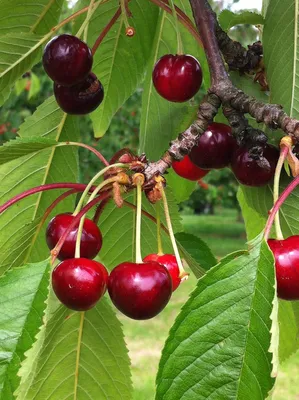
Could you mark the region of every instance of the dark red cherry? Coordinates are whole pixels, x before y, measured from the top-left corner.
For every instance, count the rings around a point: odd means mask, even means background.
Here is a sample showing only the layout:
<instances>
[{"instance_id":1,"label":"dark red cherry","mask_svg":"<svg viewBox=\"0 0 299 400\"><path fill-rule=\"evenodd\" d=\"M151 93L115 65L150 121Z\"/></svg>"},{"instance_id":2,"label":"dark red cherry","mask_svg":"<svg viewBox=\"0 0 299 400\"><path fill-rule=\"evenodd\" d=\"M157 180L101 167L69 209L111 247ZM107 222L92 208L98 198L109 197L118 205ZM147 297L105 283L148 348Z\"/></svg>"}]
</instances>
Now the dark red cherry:
<instances>
[{"instance_id":1,"label":"dark red cherry","mask_svg":"<svg viewBox=\"0 0 299 400\"><path fill-rule=\"evenodd\" d=\"M232 156L231 163L231 167L234 174L237 179L241 184L249 186L262 186L268 184L273 179L277 162L279 157L279 152L277 148L267 144L261 147L261 154L257 155L251 155L247 147L240 147L236 149Z\"/></svg>"},{"instance_id":2,"label":"dark red cherry","mask_svg":"<svg viewBox=\"0 0 299 400\"><path fill-rule=\"evenodd\" d=\"M153 83L158 93L167 100L173 102L184 102L192 98L198 91L202 83L202 70L198 61L192 55L175 55L167 54L160 58L155 65L152 74Z\"/></svg>"},{"instance_id":3,"label":"dark red cherry","mask_svg":"<svg viewBox=\"0 0 299 400\"><path fill-rule=\"evenodd\" d=\"M187 155L180 161L175 161L172 163L172 167L176 173L180 176L184 178L192 181L196 181L204 177L209 171L210 170L203 170L195 165L196 164L192 163L188 155Z\"/></svg>"},{"instance_id":4,"label":"dark red cherry","mask_svg":"<svg viewBox=\"0 0 299 400\"><path fill-rule=\"evenodd\" d=\"M113 269L109 277L108 286L108 290L112 301L118 310L130 318L138 320L144 320L152 318L161 312L167 304L171 296L172 290L172 282L169 273L165 267L156 262L150 262L137 264L130 262L124 262Z\"/></svg>"},{"instance_id":5,"label":"dark red cherry","mask_svg":"<svg viewBox=\"0 0 299 400\"><path fill-rule=\"evenodd\" d=\"M68 308L79 311L84 311L93 307L104 294L107 288L108 274L106 268L101 263L84 258L74 258L63 261L55 267L52 273L52 283L53 289L58 299Z\"/></svg>"},{"instance_id":6,"label":"dark red cherry","mask_svg":"<svg viewBox=\"0 0 299 400\"><path fill-rule=\"evenodd\" d=\"M284 240L269 239L268 244L274 255L275 261L277 285L277 293L280 298L287 300L299 300L299 236L292 236Z\"/></svg>"},{"instance_id":7,"label":"dark red cherry","mask_svg":"<svg viewBox=\"0 0 299 400\"><path fill-rule=\"evenodd\" d=\"M54 92L56 100L59 105L63 111L69 114L80 115L91 113L93 111L100 105L103 100L104 96L104 90L101 82L97 79L96 75L91 72L84 81L81 82L76 85L70 87L64 86L54 83Z\"/></svg>"},{"instance_id":8,"label":"dark red cherry","mask_svg":"<svg viewBox=\"0 0 299 400\"><path fill-rule=\"evenodd\" d=\"M64 34L55 37L49 41L44 50L43 57L43 65L46 72L52 80L61 85L68 86L77 84L85 79L91 70L93 62L93 57L90 48L85 43L75 36Z\"/></svg>"},{"instance_id":9,"label":"dark red cherry","mask_svg":"<svg viewBox=\"0 0 299 400\"><path fill-rule=\"evenodd\" d=\"M81 239L80 253L81 257L92 259L98 254L102 246L102 235L99 228L92 220L85 218ZM72 222L74 218L71 214L57 214L49 223L46 232L46 239L49 249L52 250L55 246L62 235ZM73 258L75 254L75 249L77 233L79 223L70 233L67 237L59 253L58 258L62 260Z\"/></svg>"},{"instance_id":10,"label":"dark red cherry","mask_svg":"<svg viewBox=\"0 0 299 400\"><path fill-rule=\"evenodd\" d=\"M179 278L180 273L179 269L175 255L169 254L157 255L159 254L150 254L143 259L144 262L149 262L153 261L157 262L167 268L172 280L172 291L175 291L178 287L180 285L181 281L180 276Z\"/></svg>"},{"instance_id":11,"label":"dark red cherry","mask_svg":"<svg viewBox=\"0 0 299 400\"><path fill-rule=\"evenodd\" d=\"M213 123L208 126L208 128L201 136L196 147L193 148L190 154L190 160L199 167L205 169L220 169L226 167L230 164L231 157L235 147L235 140L232 135L230 126L220 123Z\"/></svg>"}]
</instances>

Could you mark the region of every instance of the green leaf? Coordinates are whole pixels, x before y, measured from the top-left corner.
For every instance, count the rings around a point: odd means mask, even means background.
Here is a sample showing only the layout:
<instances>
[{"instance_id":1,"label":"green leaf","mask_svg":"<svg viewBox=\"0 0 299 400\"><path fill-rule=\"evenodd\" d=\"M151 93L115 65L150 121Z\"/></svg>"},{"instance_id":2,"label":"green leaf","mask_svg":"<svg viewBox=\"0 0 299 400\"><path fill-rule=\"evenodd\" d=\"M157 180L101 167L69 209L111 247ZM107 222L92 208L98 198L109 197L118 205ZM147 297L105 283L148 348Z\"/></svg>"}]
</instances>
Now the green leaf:
<instances>
[{"instance_id":1,"label":"green leaf","mask_svg":"<svg viewBox=\"0 0 299 400\"><path fill-rule=\"evenodd\" d=\"M30 87L28 95L28 99L30 99L35 96L40 92L41 86L40 80L37 75L31 72L31 80Z\"/></svg>"},{"instance_id":2,"label":"green leaf","mask_svg":"<svg viewBox=\"0 0 299 400\"><path fill-rule=\"evenodd\" d=\"M106 206L100 219L99 224L104 239L103 246L99 255L100 260L104 263L106 267L110 270L120 263L126 261L135 261L135 211L125 205L121 208L117 208L112 201ZM141 240L142 258L149 254L157 252L157 229L156 224L143 214L141 228ZM166 192L174 233L182 230L178 208L168 188ZM161 234L164 253L173 253L169 238L163 230ZM143 198L142 208L155 218L156 212L155 206L150 203L144 196ZM160 208L161 222L166 226L162 204L160 201L159 208ZM134 194L130 194L124 198L129 202L134 203Z\"/></svg>"},{"instance_id":3,"label":"green leaf","mask_svg":"<svg viewBox=\"0 0 299 400\"><path fill-rule=\"evenodd\" d=\"M10 271L0 279L0 289L1 293L0 302L1 313L0 318L0 328L1 342L0 347L1 357L0 380L0 399L7 400L14 399L13 394L19 383L20 379L17 375L19 369L25 353L33 344L34 338L42 324L42 319L48 292L49 270L49 262L47 260L42 262L34 264L28 264L20 268L14 269Z\"/></svg>"},{"instance_id":4,"label":"green leaf","mask_svg":"<svg viewBox=\"0 0 299 400\"><path fill-rule=\"evenodd\" d=\"M4 164L10 161L20 158L29 154L36 153L47 148L55 146L58 143L53 139L46 138L40 137L30 137L26 138L17 138L8 142L4 143L4 145L0 147L0 165Z\"/></svg>"},{"instance_id":5,"label":"green leaf","mask_svg":"<svg viewBox=\"0 0 299 400\"><path fill-rule=\"evenodd\" d=\"M183 307L171 330L163 351L157 378L157 399L169 400L206 399L247 399L264 400L274 384L271 374L272 370L272 354L268 352L270 346L272 322L270 318L272 311L272 303L275 295L273 257L266 243L261 240L261 235L251 246L251 252L228 262L222 262L208 271L206 275L198 281L197 287Z\"/></svg>"},{"instance_id":6,"label":"green leaf","mask_svg":"<svg viewBox=\"0 0 299 400\"><path fill-rule=\"evenodd\" d=\"M299 307L298 302L292 302L280 300L279 303L279 329L280 333L279 354L279 359L281 363L286 360L293 354L298 350L299 346Z\"/></svg>"},{"instance_id":7,"label":"green leaf","mask_svg":"<svg viewBox=\"0 0 299 400\"><path fill-rule=\"evenodd\" d=\"M197 278L201 277L204 273L218 263L207 244L199 238L191 234L180 232L175 235L177 241L179 245L185 259L191 269Z\"/></svg>"},{"instance_id":8,"label":"green leaf","mask_svg":"<svg viewBox=\"0 0 299 400\"><path fill-rule=\"evenodd\" d=\"M247 11L242 11L238 13L235 13L229 10L223 10L220 14L218 20L221 27L226 32L233 27L237 25L244 24L259 25L263 25L264 23L264 19L262 15L258 13Z\"/></svg>"},{"instance_id":9,"label":"green leaf","mask_svg":"<svg viewBox=\"0 0 299 400\"><path fill-rule=\"evenodd\" d=\"M91 114L95 136L100 137L105 134L115 113L136 90L142 82L150 51L154 35L156 22L159 11L158 7L150 2L139 0L133 0L128 4L133 16L129 23L135 28L136 32L135 36L130 38L125 35L125 26L123 18L119 18L107 35L98 49L94 57L93 70L103 84L105 94L104 99L101 105L96 111ZM96 40L98 36L117 10L119 6L118 0L113 0L105 4L101 4L97 9L90 21L88 31L88 43L93 44ZM74 30L77 30L82 22L82 18L76 24ZM85 0L80 2L80 7L87 2Z\"/></svg>"},{"instance_id":10,"label":"green leaf","mask_svg":"<svg viewBox=\"0 0 299 400\"><path fill-rule=\"evenodd\" d=\"M172 170L174 169L170 169L168 174L166 178L167 182L167 185L171 188L172 192L176 199L178 204L179 203L188 200L192 192L196 189L197 183L193 181L190 181L179 176Z\"/></svg>"},{"instance_id":11,"label":"green leaf","mask_svg":"<svg viewBox=\"0 0 299 400\"><path fill-rule=\"evenodd\" d=\"M130 376L129 359L123 336L121 325L107 300L103 298L92 310L80 313L72 311L60 306L47 323L42 348L38 356L35 374L27 391L17 398L24 400L39 399L45 399L50 395L52 400L60 400L64 398L74 398L78 400L95 399L117 399L130 400L132 396L132 386Z\"/></svg>"},{"instance_id":12,"label":"green leaf","mask_svg":"<svg viewBox=\"0 0 299 400\"><path fill-rule=\"evenodd\" d=\"M64 0L39 0L37 3L30 0L1 0L0 3L1 14L0 35L4 35L8 33L24 32L28 32L30 31L39 34L44 34L50 31L51 28L57 24L61 11Z\"/></svg>"},{"instance_id":13,"label":"green leaf","mask_svg":"<svg viewBox=\"0 0 299 400\"><path fill-rule=\"evenodd\" d=\"M298 45L299 41L298 30L298 6L297 1L291 0L279 1L281 0L270 0L267 9L263 34L263 38L264 60L267 73L267 78L270 88L270 94L271 102L281 104L287 113L292 117L299 118L299 113L298 103L299 97L299 76L298 71L299 67L298 52ZM277 29L280 25L284 29Z\"/></svg>"},{"instance_id":14,"label":"green leaf","mask_svg":"<svg viewBox=\"0 0 299 400\"><path fill-rule=\"evenodd\" d=\"M61 192L56 190L49 192L36 194L25 199L10 208L0 215L0 274L4 273L9 268L22 265L28 261L33 262L39 261L47 257L49 253L44 237L45 227L40 226L40 220L47 208ZM0 197L1 204L25 190L43 184L58 182L76 182L78 174L77 165L77 151L74 147L47 148L41 152L28 154L18 159L6 163L0 166L0 178L1 182ZM52 96L43 104L20 127L19 134L21 138L27 138L39 136L51 140L61 141L75 140L79 137L78 118L64 114L57 105ZM71 211L74 205L74 199L67 199L55 209L55 213Z\"/></svg>"},{"instance_id":15,"label":"green leaf","mask_svg":"<svg viewBox=\"0 0 299 400\"><path fill-rule=\"evenodd\" d=\"M0 106L4 103L9 96L11 88L17 79L21 77L24 73L32 68L32 66L39 62L41 55L41 48L44 39L40 36L35 35L31 33L12 33L0 37Z\"/></svg>"},{"instance_id":16,"label":"green leaf","mask_svg":"<svg viewBox=\"0 0 299 400\"><path fill-rule=\"evenodd\" d=\"M173 16L161 10L158 21L150 58L147 66L142 103L142 111L140 127L140 152L145 152L150 159L158 159L169 146L169 142L181 132L188 128L195 118L200 98L204 90L192 101L181 103L173 103L166 100L159 96L154 87L152 81L152 71L156 62L162 55L169 54L176 54L177 50L177 36ZM180 26L180 32L182 37L184 53L194 55L200 62L203 69L205 80L208 81L209 77L205 56L203 50L196 41L184 27ZM190 5L188 0L179 0L175 2L187 15L192 16Z\"/></svg>"}]
</instances>

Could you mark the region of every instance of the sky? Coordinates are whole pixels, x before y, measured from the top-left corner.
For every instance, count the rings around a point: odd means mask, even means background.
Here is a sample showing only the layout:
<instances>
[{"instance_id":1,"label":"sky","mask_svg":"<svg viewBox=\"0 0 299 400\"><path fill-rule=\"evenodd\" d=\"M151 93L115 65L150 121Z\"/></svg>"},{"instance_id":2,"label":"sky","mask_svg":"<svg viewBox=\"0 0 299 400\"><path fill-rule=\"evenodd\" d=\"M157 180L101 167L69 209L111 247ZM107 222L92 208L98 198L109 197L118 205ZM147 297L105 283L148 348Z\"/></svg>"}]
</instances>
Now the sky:
<instances>
[{"instance_id":1,"label":"sky","mask_svg":"<svg viewBox=\"0 0 299 400\"><path fill-rule=\"evenodd\" d=\"M262 6L262 0L240 0L239 2L232 6L232 10L235 11L239 10L240 9L245 9L254 8L260 10Z\"/></svg>"}]
</instances>

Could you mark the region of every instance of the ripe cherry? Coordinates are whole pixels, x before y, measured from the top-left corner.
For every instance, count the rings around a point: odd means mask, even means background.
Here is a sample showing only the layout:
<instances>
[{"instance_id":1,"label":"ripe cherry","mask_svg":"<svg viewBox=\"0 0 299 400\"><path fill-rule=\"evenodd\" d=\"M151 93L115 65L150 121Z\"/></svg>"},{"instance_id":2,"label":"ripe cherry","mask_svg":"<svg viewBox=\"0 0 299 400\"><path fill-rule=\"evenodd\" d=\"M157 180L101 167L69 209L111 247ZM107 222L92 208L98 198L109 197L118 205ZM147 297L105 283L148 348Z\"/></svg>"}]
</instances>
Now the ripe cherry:
<instances>
[{"instance_id":1,"label":"ripe cherry","mask_svg":"<svg viewBox=\"0 0 299 400\"><path fill-rule=\"evenodd\" d=\"M228 166L235 147L235 140L231 132L231 128L227 125L220 123L213 123L208 126L208 128L201 136L196 147L193 148L190 154L190 160L199 167L205 169L220 169Z\"/></svg>"},{"instance_id":2,"label":"ripe cherry","mask_svg":"<svg viewBox=\"0 0 299 400\"><path fill-rule=\"evenodd\" d=\"M190 159L188 155L187 155L180 161L175 161L172 163L172 167L176 173L180 176L184 178L192 181L196 181L204 177L209 171L210 170L203 170L195 165Z\"/></svg>"},{"instance_id":3,"label":"ripe cherry","mask_svg":"<svg viewBox=\"0 0 299 400\"><path fill-rule=\"evenodd\" d=\"M150 254L143 259L144 262L149 262L153 261L157 262L167 268L172 280L172 291L174 291L177 289L181 282L179 269L175 255L171 254L165 254L161 255L155 254Z\"/></svg>"},{"instance_id":4,"label":"ripe cherry","mask_svg":"<svg viewBox=\"0 0 299 400\"><path fill-rule=\"evenodd\" d=\"M68 308L79 311L84 311L93 307L104 294L107 288L108 274L106 268L101 263L84 258L74 258L63 261L55 267L52 273L52 284L54 292L60 301Z\"/></svg>"},{"instance_id":5,"label":"ripe cherry","mask_svg":"<svg viewBox=\"0 0 299 400\"><path fill-rule=\"evenodd\" d=\"M280 298L287 300L299 300L299 236L292 236L284 240L269 239L268 244L274 255L275 261L277 284L277 293Z\"/></svg>"},{"instance_id":6,"label":"ripe cherry","mask_svg":"<svg viewBox=\"0 0 299 400\"><path fill-rule=\"evenodd\" d=\"M108 286L108 290L112 301L118 310L127 316L133 319L140 320L150 319L160 313L167 304L171 296L172 290L172 284L170 275L166 268L158 263L153 262L140 263L124 262L113 269L109 277Z\"/></svg>"},{"instance_id":7,"label":"ripe cherry","mask_svg":"<svg viewBox=\"0 0 299 400\"><path fill-rule=\"evenodd\" d=\"M104 90L101 82L97 79L96 75L91 72L84 81L81 82L76 85L68 87L64 86L54 83L54 92L57 102L63 111L69 114L80 115L87 114L93 111L100 105L103 100L104 96Z\"/></svg>"},{"instance_id":8,"label":"ripe cherry","mask_svg":"<svg viewBox=\"0 0 299 400\"><path fill-rule=\"evenodd\" d=\"M98 254L102 246L102 235L99 228L92 220L85 218L82 232L80 250L81 257L92 259ZM49 249L52 250L55 246L62 235L72 222L75 217L70 214L57 214L49 223L46 232L46 239ZM58 255L59 260L63 260L73 258L75 254L75 248L78 229L78 224L70 233L67 237Z\"/></svg>"},{"instance_id":9,"label":"ripe cherry","mask_svg":"<svg viewBox=\"0 0 299 400\"><path fill-rule=\"evenodd\" d=\"M249 149L244 146L236 149L232 156L231 163L231 167L234 174L237 179L241 184L249 186L262 186L268 184L273 179L277 162L279 157L279 152L277 148L271 145L265 144L260 149L259 154L251 154Z\"/></svg>"},{"instance_id":10,"label":"ripe cherry","mask_svg":"<svg viewBox=\"0 0 299 400\"><path fill-rule=\"evenodd\" d=\"M155 65L152 75L153 83L158 93L164 98L169 101L176 102L184 102L192 98L198 91L202 83L202 70L198 61L192 55L175 55L167 54L160 58Z\"/></svg>"},{"instance_id":11,"label":"ripe cherry","mask_svg":"<svg viewBox=\"0 0 299 400\"><path fill-rule=\"evenodd\" d=\"M93 62L93 57L90 48L85 43L75 36L64 34L55 37L49 41L44 50L43 57L43 65L46 72L52 80L61 85L68 86L77 84L85 79L91 70Z\"/></svg>"}]
</instances>

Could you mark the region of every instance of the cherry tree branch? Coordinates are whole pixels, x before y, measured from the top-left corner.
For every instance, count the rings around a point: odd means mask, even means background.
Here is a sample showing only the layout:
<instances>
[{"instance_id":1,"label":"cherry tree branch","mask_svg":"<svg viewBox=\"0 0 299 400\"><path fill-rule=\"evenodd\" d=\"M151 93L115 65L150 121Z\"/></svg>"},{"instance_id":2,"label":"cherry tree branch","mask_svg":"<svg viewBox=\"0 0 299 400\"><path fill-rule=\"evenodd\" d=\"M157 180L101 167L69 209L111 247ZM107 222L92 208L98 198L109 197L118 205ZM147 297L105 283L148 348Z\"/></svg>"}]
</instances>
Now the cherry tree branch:
<instances>
[{"instance_id":1,"label":"cherry tree branch","mask_svg":"<svg viewBox=\"0 0 299 400\"><path fill-rule=\"evenodd\" d=\"M205 50L210 72L212 83L207 95L200 105L196 121L184 132L179 134L178 138L172 142L169 148L159 161L147 165L144 172L146 179L149 180L154 176L161 175L169 168L174 160L181 160L197 143L200 136L205 130L208 124L212 121L221 105L223 105L229 110L235 110L235 112L230 111L231 117L235 119L235 123L246 125L244 114L250 114L258 123L263 123L273 129L281 128L287 134L293 138L294 142L299 141L299 121L287 115L279 104L265 104L248 95L233 85L227 72L225 66L221 53L221 49L228 54L234 46L238 58L243 51L241 47L236 44L231 43L222 32L217 21L216 15L211 8L207 0L190 0L193 16ZM244 59L241 63L243 67L251 63L255 63L247 53ZM259 46L253 51L257 54L262 51ZM251 129L252 134L261 134Z\"/></svg>"}]
</instances>

